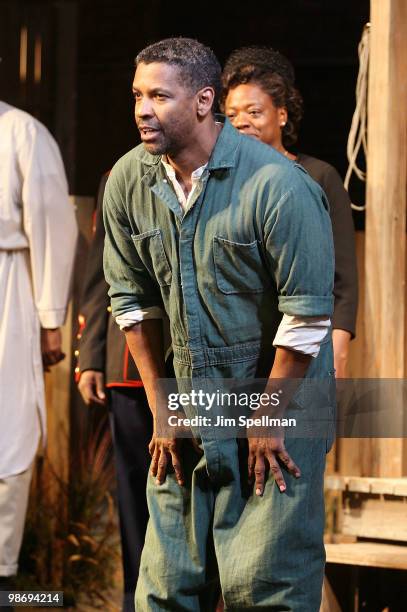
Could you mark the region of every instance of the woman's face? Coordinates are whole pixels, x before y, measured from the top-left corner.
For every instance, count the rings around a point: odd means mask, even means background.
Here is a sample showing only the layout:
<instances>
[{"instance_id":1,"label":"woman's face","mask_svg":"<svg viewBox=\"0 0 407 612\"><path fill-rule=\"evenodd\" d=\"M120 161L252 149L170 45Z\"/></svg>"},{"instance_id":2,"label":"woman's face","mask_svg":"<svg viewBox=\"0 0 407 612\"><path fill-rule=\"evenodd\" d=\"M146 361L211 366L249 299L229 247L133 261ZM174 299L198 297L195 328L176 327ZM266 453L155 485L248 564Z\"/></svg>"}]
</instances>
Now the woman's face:
<instances>
[{"instance_id":1,"label":"woman's face","mask_svg":"<svg viewBox=\"0 0 407 612\"><path fill-rule=\"evenodd\" d=\"M279 150L284 150L282 143L282 129L287 120L287 112L285 107L276 107L273 102L271 96L264 91L261 86L254 83L248 83L239 85L229 91L225 101L225 113L231 122L233 126L243 133L255 137L263 142L272 146Z\"/></svg>"}]
</instances>

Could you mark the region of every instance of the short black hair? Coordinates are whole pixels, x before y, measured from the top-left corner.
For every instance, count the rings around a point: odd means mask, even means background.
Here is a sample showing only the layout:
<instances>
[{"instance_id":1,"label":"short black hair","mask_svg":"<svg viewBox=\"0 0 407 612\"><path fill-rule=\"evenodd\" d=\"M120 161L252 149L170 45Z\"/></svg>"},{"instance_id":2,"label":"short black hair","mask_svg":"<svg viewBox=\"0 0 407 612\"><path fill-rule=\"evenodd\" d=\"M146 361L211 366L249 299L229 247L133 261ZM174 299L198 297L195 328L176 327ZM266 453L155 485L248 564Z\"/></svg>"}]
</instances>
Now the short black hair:
<instances>
[{"instance_id":1,"label":"short black hair","mask_svg":"<svg viewBox=\"0 0 407 612\"><path fill-rule=\"evenodd\" d=\"M226 62L222 77L221 107L222 107L229 91L241 84L254 83L258 85L272 98L273 104L277 107L285 107L287 111L287 122L282 131L282 140L285 147L289 147L296 143L299 126L303 113L303 103L301 95L294 85L295 81L295 71L290 61L279 52L269 47L253 46L234 50Z\"/></svg>"},{"instance_id":2,"label":"short black hair","mask_svg":"<svg viewBox=\"0 0 407 612\"><path fill-rule=\"evenodd\" d=\"M219 98L221 87L221 67L219 62L212 50L195 39L183 37L174 37L165 39L152 44L141 51L137 56L135 62L136 66L141 63L149 64L155 62L167 63L178 67L183 84L190 88L195 93L205 87L209 86L213 88L215 92L214 107L216 106Z\"/></svg>"}]
</instances>

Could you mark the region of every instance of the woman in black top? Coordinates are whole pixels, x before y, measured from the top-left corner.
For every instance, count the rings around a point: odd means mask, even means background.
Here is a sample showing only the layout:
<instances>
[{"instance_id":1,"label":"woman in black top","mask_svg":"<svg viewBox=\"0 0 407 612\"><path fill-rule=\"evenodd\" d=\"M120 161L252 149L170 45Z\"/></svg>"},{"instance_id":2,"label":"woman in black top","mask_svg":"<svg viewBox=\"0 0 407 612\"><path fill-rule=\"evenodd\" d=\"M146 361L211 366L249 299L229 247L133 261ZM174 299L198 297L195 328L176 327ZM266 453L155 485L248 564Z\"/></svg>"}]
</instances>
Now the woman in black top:
<instances>
[{"instance_id":1,"label":"woman in black top","mask_svg":"<svg viewBox=\"0 0 407 612\"><path fill-rule=\"evenodd\" d=\"M345 377L349 346L349 342L355 335L358 293L354 230L349 197L338 173L330 164L302 153L294 154L287 150L296 143L299 124L302 117L302 97L294 86L294 70L291 64L284 56L270 48L256 47L249 47L235 50L226 62L223 74L223 91L221 101L225 114L237 129L274 147L288 158L299 162L321 186L329 199L335 251L335 282L334 286L335 306L332 320L335 367L337 377Z\"/></svg>"}]
</instances>

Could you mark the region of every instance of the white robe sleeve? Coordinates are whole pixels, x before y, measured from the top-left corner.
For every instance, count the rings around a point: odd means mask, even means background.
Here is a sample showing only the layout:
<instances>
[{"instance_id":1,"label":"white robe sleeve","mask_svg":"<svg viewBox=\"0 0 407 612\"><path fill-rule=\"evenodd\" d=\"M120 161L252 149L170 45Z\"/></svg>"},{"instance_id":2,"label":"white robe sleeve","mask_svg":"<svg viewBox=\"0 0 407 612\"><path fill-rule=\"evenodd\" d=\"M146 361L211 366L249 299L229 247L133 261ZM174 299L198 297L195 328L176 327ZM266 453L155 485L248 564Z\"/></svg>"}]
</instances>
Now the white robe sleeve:
<instances>
[{"instance_id":1,"label":"white robe sleeve","mask_svg":"<svg viewBox=\"0 0 407 612\"><path fill-rule=\"evenodd\" d=\"M21 145L18 150L18 161L22 179L23 224L29 243L34 300L42 328L56 328L64 323L70 290L77 235L77 228L73 206L69 200L67 182L63 164L58 145L45 127L36 122L24 127L26 132L20 141Z\"/></svg>"}]
</instances>

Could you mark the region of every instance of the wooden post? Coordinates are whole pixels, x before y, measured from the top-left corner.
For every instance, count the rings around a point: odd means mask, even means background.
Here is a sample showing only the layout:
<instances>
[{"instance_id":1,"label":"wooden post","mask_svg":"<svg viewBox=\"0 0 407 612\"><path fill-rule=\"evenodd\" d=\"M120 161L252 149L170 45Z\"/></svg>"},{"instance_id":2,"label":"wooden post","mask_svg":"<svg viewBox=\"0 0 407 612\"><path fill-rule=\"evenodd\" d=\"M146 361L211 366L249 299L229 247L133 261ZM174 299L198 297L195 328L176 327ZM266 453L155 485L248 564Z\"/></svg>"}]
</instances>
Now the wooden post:
<instances>
[{"instance_id":1,"label":"wooden post","mask_svg":"<svg viewBox=\"0 0 407 612\"><path fill-rule=\"evenodd\" d=\"M406 370L406 191L407 145L407 5L406 0L371 0L371 22L368 115L368 144L365 261L365 376L375 378L404 378ZM406 474L404 465L405 445L402 438L370 440L368 444L373 463L370 475L398 477ZM396 400L402 402L402 393Z\"/></svg>"}]
</instances>

